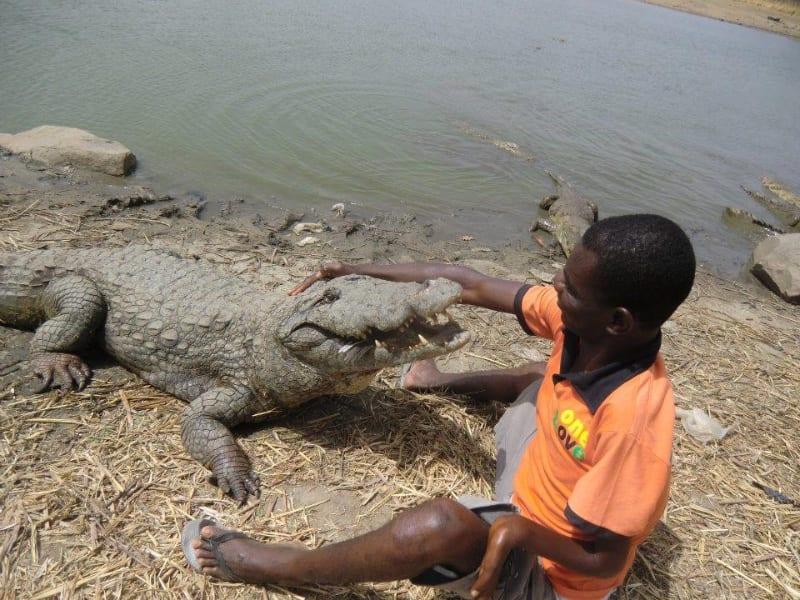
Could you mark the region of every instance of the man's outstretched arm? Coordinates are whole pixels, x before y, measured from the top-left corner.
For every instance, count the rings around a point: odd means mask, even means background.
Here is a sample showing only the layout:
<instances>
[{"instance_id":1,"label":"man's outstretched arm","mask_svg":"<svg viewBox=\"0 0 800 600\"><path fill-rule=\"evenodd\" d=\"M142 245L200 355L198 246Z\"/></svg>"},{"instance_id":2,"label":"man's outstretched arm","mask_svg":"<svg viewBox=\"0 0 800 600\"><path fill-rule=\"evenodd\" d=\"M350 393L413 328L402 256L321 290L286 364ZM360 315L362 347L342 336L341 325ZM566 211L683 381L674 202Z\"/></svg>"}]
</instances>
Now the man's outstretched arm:
<instances>
[{"instance_id":1,"label":"man's outstretched arm","mask_svg":"<svg viewBox=\"0 0 800 600\"><path fill-rule=\"evenodd\" d=\"M289 292L290 295L298 295L317 281L352 274L364 275L397 282L418 282L439 278L445 278L459 283L462 288L461 302L498 311L510 313L514 313L514 299L522 283L487 276L468 267L438 263L379 264L369 263L352 265L334 261L323 263L320 269L308 277Z\"/></svg>"}]
</instances>

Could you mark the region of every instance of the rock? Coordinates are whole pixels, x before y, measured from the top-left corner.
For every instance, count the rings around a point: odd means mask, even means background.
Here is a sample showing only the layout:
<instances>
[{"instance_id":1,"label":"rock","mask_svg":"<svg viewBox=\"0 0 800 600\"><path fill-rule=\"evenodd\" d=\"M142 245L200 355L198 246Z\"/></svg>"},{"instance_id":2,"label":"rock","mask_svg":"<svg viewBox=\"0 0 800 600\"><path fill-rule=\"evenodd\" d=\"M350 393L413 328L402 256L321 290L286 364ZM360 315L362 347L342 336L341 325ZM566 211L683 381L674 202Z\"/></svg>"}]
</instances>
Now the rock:
<instances>
[{"instance_id":1,"label":"rock","mask_svg":"<svg viewBox=\"0 0 800 600\"><path fill-rule=\"evenodd\" d=\"M136 158L130 150L118 142L100 138L84 130L73 128L53 126L42 126L16 134L0 134L0 146L15 154L19 154L23 159L36 161L51 166L71 165L117 176L124 176L133 171L136 165Z\"/></svg>"},{"instance_id":2,"label":"rock","mask_svg":"<svg viewBox=\"0 0 800 600\"><path fill-rule=\"evenodd\" d=\"M150 188L139 186L131 188L121 188L118 194L110 198L106 201L105 208L115 211L137 207L158 202L166 202L174 199L168 195L157 196Z\"/></svg>"},{"instance_id":3,"label":"rock","mask_svg":"<svg viewBox=\"0 0 800 600\"><path fill-rule=\"evenodd\" d=\"M758 244L753 253L751 271L764 285L787 301L794 304L800 304L800 233L791 233L769 237Z\"/></svg>"},{"instance_id":4,"label":"rock","mask_svg":"<svg viewBox=\"0 0 800 600\"><path fill-rule=\"evenodd\" d=\"M312 236L308 236L297 242L297 246L302 247L308 245L317 243L319 241L318 238Z\"/></svg>"},{"instance_id":5,"label":"rock","mask_svg":"<svg viewBox=\"0 0 800 600\"><path fill-rule=\"evenodd\" d=\"M338 224L334 229L337 233L344 233L345 237L349 236L358 231L364 228L363 224L357 221L345 220Z\"/></svg>"},{"instance_id":6,"label":"rock","mask_svg":"<svg viewBox=\"0 0 800 600\"><path fill-rule=\"evenodd\" d=\"M317 233L321 233L324 229L323 223L300 222L293 225L292 230L295 235L299 235L304 232Z\"/></svg>"},{"instance_id":7,"label":"rock","mask_svg":"<svg viewBox=\"0 0 800 600\"><path fill-rule=\"evenodd\" d=\"M303 213L296 213L289 211L287 213L277 220L268 223L267 228L277 232L283 231L302 219L304 215Z\"/></svg>"},{"instance_id":8,"label":"rock","mask_svg":"<svg viewBox=\"0 0 800 600\"><path fill-rule=\"evenodd\" d=\"M336 213L339 217L344 217L346 213L346 211L344 203L336 203L331 207L331 211Z\"/></svg>"}]
</instances>

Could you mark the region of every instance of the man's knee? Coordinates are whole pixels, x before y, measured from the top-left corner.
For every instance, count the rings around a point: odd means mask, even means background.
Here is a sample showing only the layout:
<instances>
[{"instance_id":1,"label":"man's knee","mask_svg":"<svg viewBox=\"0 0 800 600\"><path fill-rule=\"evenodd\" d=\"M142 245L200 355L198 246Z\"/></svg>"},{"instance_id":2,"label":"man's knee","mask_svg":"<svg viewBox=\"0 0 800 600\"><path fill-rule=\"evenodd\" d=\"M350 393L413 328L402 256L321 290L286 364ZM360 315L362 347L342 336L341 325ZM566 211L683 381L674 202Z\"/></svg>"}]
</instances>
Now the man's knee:
<instances>
[{"instance_id":1,"label":"man's knee","mask_svg":"<svg viewBox=\"0 0 800 600\"><path fill-rule=\"evenodd\" d=\"M396 520L391 531L395 547L415 553L421 560L429 560L433 564L457 554L462 555L481 554L486 538L488 526L468 509L454 500L443 498L439 498L428 501L405 514L404 518Z\"/></svg>"}]
</instances>

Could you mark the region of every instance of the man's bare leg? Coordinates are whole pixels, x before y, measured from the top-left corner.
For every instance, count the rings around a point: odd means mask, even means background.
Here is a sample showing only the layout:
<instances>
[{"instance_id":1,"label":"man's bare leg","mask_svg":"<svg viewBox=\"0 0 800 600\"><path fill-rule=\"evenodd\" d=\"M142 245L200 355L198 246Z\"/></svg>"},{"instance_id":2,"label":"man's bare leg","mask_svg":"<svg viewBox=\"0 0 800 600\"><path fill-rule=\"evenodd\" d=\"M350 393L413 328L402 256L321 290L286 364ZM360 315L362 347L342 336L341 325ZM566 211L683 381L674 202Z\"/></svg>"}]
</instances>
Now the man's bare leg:
<instances>
[{"instance_id":1,"label":"man's bare leg","mask_svg":"<svg viewBox=\"0 0 800 600\"><path fill-rule=\"evenodd\" d=\"M484 554L489 526L461 504L449 499L435 499L402 513L381 528L350 540L313 550L261 543L248 539L234 539L224 542L219 548L229 569L242 580L256 584L275 583L289 585L327 584L338 585L369 581L378 582L412 578L439 563L466 575L478 567ZM205 575L223 578L208 540L226 530L208 525L201 532L201 538L192 541L192 546Z\"/></svg>"},{"instance_id":2,"label":"man's bare leg","mask_svg":"<svg viewBox=\"0 0 800 600\"><path fill-rule=\"evenodd\" d=\"M479 402L494 400L510 403L516 399L520 392L536 379L543 377L546 366L545 362L532 362L517 368L491 370L463 373L448 373L440 371L433 360L430 359L413 363L404 378L404 388L410 391L421 392L439 390L447 390L452 393L466 395Z\"/></svg>"}]
</instances>

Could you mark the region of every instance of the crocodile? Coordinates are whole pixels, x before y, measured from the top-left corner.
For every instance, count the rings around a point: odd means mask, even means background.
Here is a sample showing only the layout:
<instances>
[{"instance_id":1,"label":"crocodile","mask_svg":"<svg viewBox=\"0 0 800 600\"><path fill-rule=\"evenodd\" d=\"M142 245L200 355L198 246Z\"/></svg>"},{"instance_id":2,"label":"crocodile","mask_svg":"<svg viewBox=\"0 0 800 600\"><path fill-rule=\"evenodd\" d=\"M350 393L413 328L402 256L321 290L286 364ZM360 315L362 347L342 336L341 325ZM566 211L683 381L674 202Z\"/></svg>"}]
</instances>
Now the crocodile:
<instances>
[{"instance_id":1,"label":"crocodile","mask_svg":"<svg viewBox=\"0 0 800 600\"><path fill-rule=\"evenodd\" d=\"M303 294L292 298L283 290L266 291L237 277L224 274L205 261L183 258L173 253L144 246L120 248L49 250L0 254L0 324L36 331L30 345L30 365L39 382L38 390L84 388L92 372L77 354L96 342L117 362L157 388L188 402L181 421L181 438L188 453L212 472L212 481L240 503L259 493L259 478L229 429L239 424L258 421L279 410L291 409L315 397L355 393L367 387L380 369L447 353L464 345L470 337L445 311L460 298L461 286L444 278L420 283L394 283L357 275L317 282Z\"/></svg>"},{"instance_id":2,"label":"crocodile","mask_svg":"<svg viewBox=\"0 0 800 600\"><path fill-rule=\"evenodd\" d=\"M561 178L548 171L545 171L555 184L556 194L544 197L538 206L548 211L548 219L538 218L530 227L531 232L541 229L553 235L567 257L571 254L573 248L581 239L584 233L598 218L598 207L595 203L578 195L571 186Z\"/></svg>"},{"instance_id":3,"label":"crocodile","mask_svg":"<svg viewBox=\"0 0 800 600\"><path fill-rule=\"evenodd\" d=\"M786 233L784 230L765 220L759 218L753 214L743 209L728 206L724 209L723 216L723 221L730 227L736 230L743 235L754 240L759 240L769 235Z\"/></svg>"},{"instance_id":4,"label":"crocodile","mask_svg":"<svg viewBox=\"0 0 800 600\"><path fill-rule=\"evenodd\" d=\"M781 185L774 181L765 177L761 179L763 187L773 195L770 196L758 193L743 186L740 187L752 198L765 207L780 220L783 225L789 228L800 228L800 197Z\"/></svg>"},{"instance_id":5,"label":"crocodile","mask_svg":"<svg viewBox=\"0 0 800 600\"><path fill-rule=\"evenodd\" d=\"M728 224L739 229L743 232L756 238L771 234L779 234L800 231L800 196L771 179L764 177L761 184L768 193L764 194L750 189L743 185L739 187L750 197L769 211L773 217L778 220L779 226L758 217L746 210L735 207L726 207L724 212L723 217Z\"/></svg>"}]
</instances>

